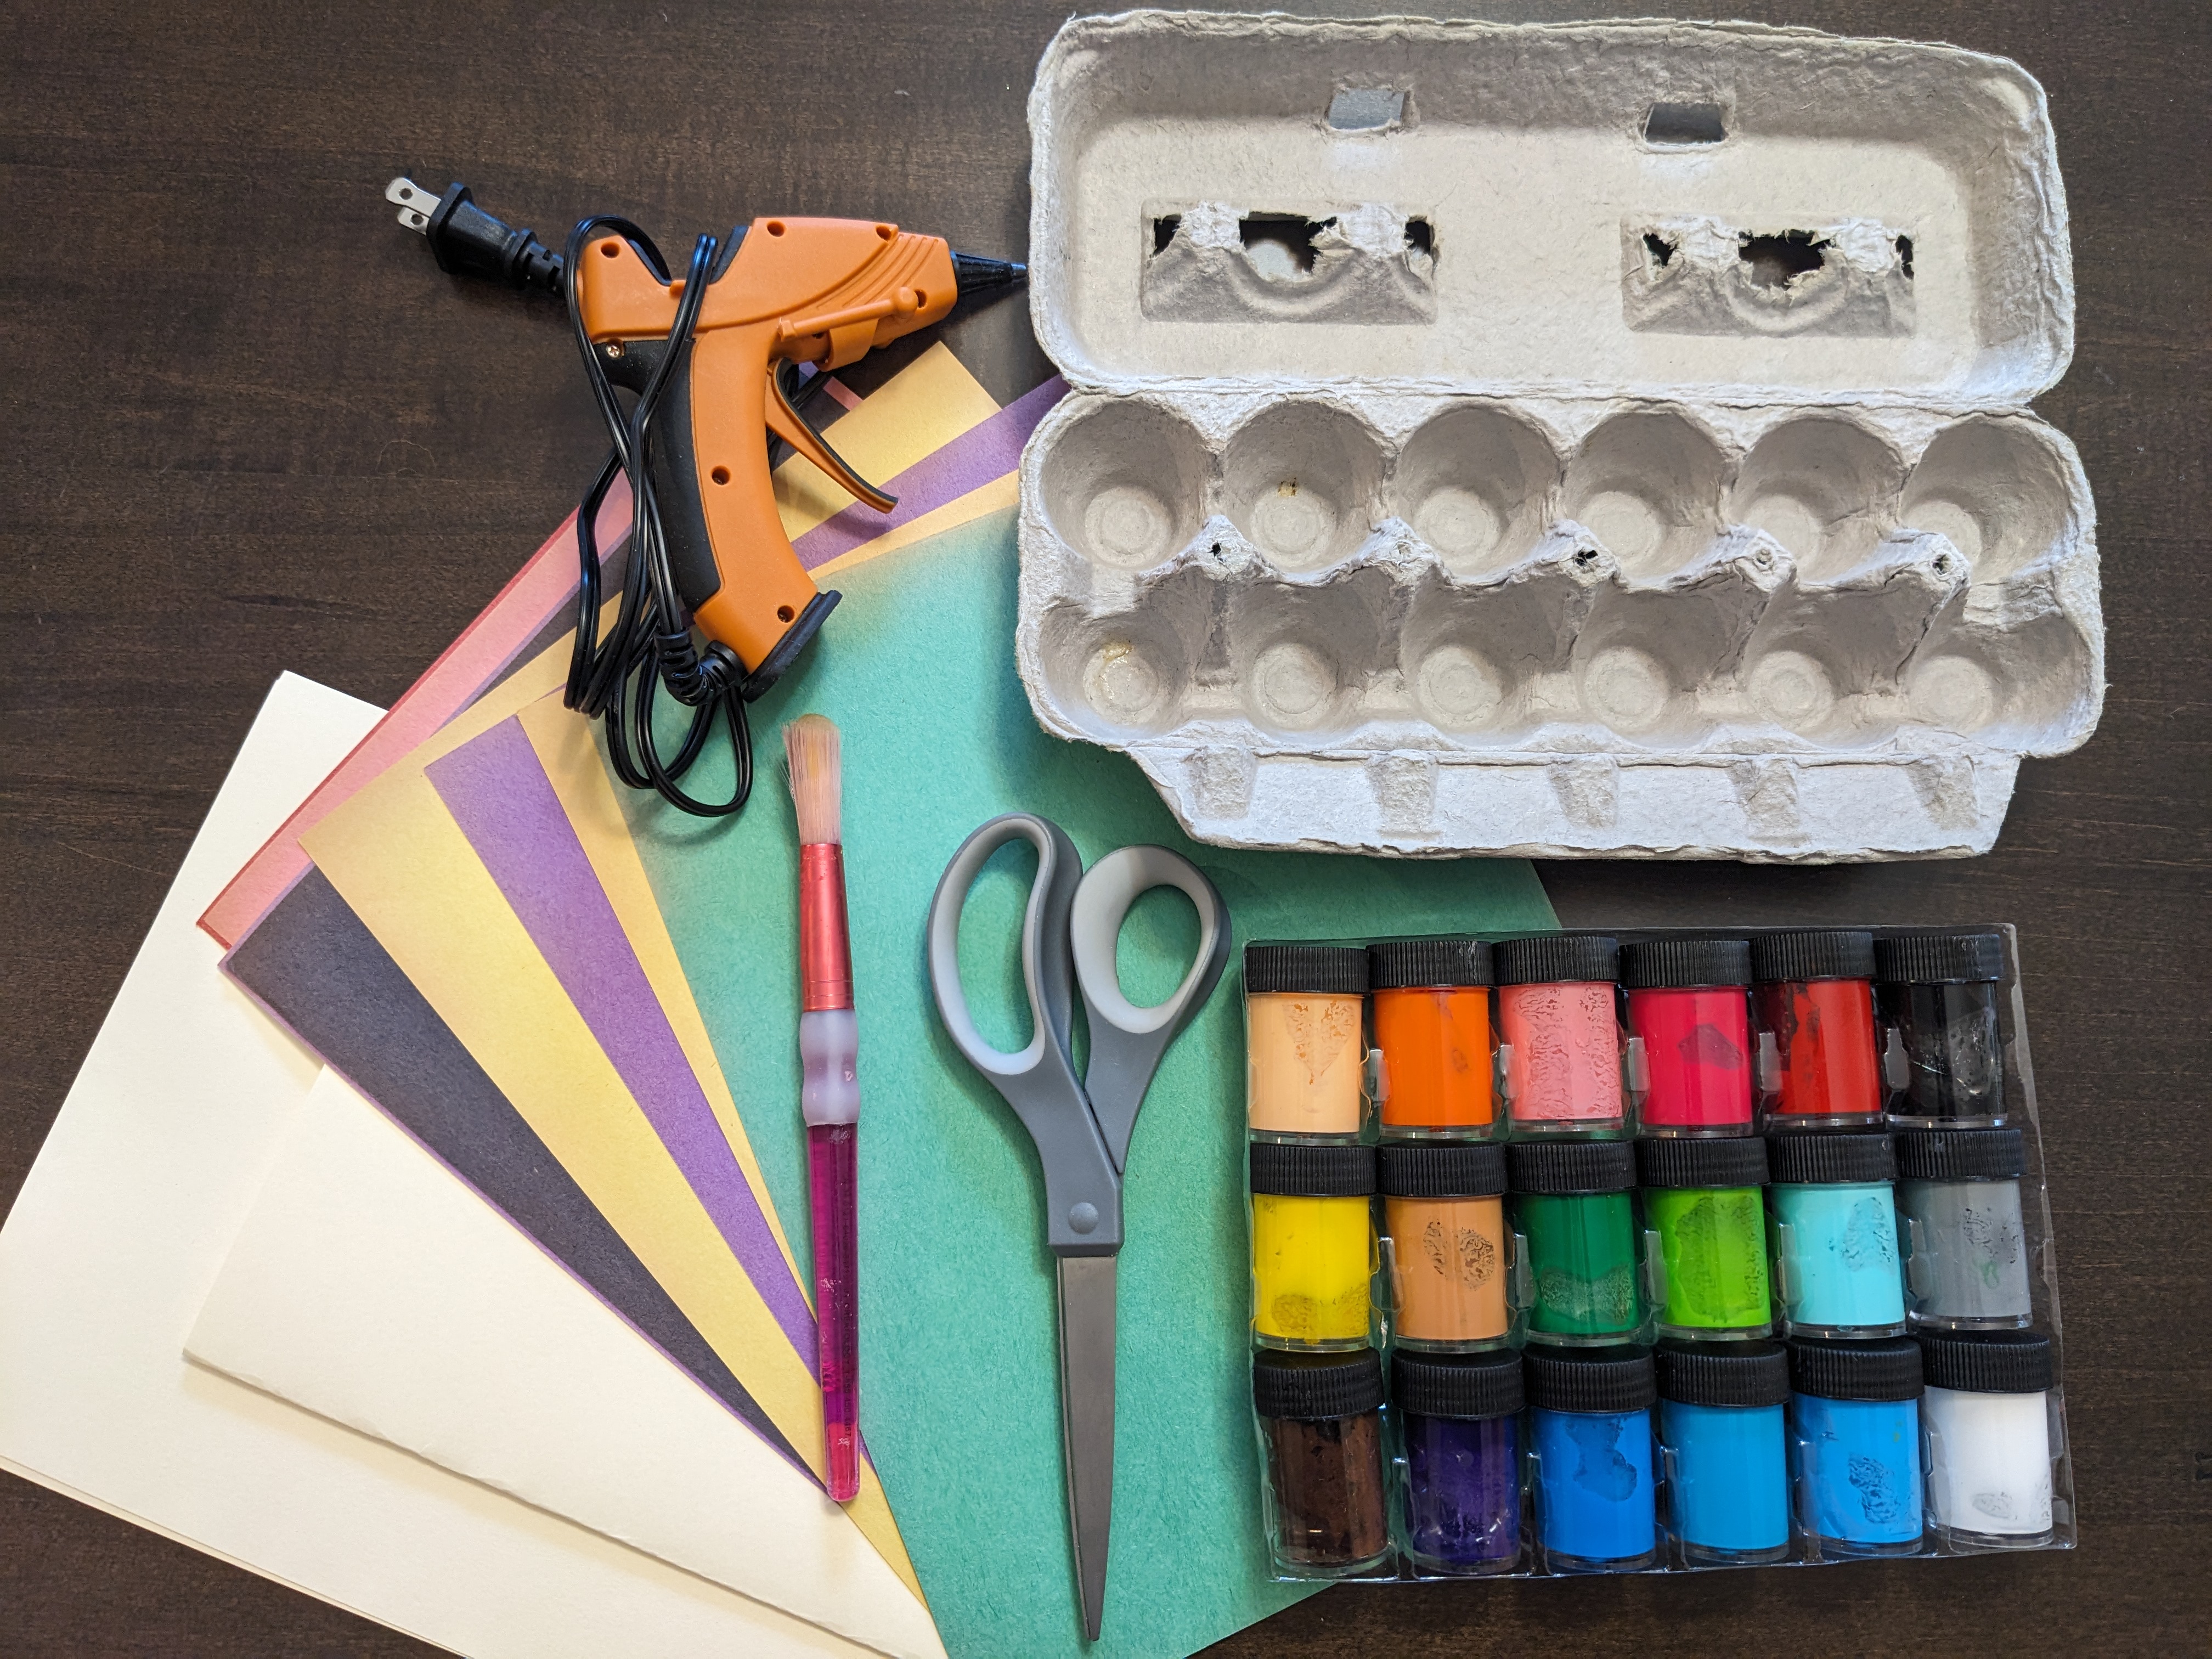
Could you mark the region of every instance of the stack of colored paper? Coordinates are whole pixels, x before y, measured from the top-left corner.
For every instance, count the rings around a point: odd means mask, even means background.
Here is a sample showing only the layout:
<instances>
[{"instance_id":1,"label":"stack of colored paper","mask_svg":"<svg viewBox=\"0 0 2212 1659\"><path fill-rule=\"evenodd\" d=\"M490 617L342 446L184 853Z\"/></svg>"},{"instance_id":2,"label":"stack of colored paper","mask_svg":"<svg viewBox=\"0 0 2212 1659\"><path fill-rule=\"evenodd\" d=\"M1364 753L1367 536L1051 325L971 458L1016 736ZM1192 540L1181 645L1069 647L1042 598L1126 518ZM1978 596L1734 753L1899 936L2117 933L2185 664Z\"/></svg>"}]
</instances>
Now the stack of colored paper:
<instances>
[{"instance_id":1,"label":"stack of colored paper","mask_svg":"<svg viewBox=\"0 0 2212 1659\"><path fill-rule=\"evenodd\" d=\"M778 476L793 544L847 596L808 663L753 708L764 755L783 719L818 708L845 732L845 840L862 1053L863 1491L842 1510L823 1494L797 1060L796 844L779 776L732 822L685 819L611 781L590 726L561 702L575 591L574 534L558 534L418 684L311 791L316 743L301 738L289 782L247 775L264 818L301 803L201 917L231 978L330 1068L316 1079L210 972L205 940L167 939L156 974L192 979L235 1049L176 1063L270 1071L245 1050L284 1051L252 1128L222 1143L223 1203L199 1216L191 1265L135 1335L142 1370L191 1410L251 1399L255 1433L380 1460L375 1478L422 1487L381 1506L345 1493L338 1474L258 1453L285 1492L196 1472L151 1498L25 1439L52 1407L37 1365L0 1396L0 1456L258 1569L471 1653L873 1650L896 1656L1083 1652L1063 1515L1051 1265L1028 1146L995 1096L951 1054L922 988L921 918L944 860L983 817L1020 807L1058 818L1089 856L1133 840L1180 846L1208 870L1243 935L1547 925L1550 909L1524 863L1395 863L1193 848L1126 759L1043 736L1012 668L1013 463L1057 382L1000 410L939 346L843 416L839 451L902 498L888 529L797 461ZM1218 996L1160 1071L1131 1152L1121 1270L1116 1501L1103 1652L1187 1654L1305 1593L1267 1578L1246 1399L1240 1046L1234 1000ZM73 1220L96 1174L40 1182L70 1127L76 1097L0 1243L0 1340L43 1342L26 1285L43 1259L87 1245ZM471 1591L400 1552L386 1576L360 1564L434 1510L433 1535L514 1565ZM1140 1001L1164 994L1188 951L1189 913L1146 900L1128 929L1166 979L1127 986ZM264 717L352 742L362 710L293 682ZM1026 879L994 868L970 902L978 938L1011 940ZM353 1502L359 1526L298 1525L283 1540L232 1525L240 1506L319 1511ZM971 998L1010 1030L1021 1002L1013 963L967 963ZM163 915L173 933L227 856L210 845ZM507 1527L507 1553L460 1536L465 1525ZM151 1036L136 1087L160 1076ZM587 1593L599 1611L553 1616ZM628 512L609 503L603 545Z\"/></svg>"}]
</instances>

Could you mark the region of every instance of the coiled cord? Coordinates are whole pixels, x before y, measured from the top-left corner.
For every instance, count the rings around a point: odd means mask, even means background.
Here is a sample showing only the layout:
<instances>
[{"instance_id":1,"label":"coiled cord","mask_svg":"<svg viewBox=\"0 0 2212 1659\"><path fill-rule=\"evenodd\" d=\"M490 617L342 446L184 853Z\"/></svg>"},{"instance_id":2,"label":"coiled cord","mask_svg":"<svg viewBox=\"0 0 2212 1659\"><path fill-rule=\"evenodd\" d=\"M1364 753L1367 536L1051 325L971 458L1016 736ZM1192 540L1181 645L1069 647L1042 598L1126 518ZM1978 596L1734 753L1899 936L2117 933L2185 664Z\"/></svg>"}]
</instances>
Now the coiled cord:
<instances>
[{"instance_id":1,"label":"coiled cord","mask_svg":"<svg viewBox=\"0 0 2212 1659\"><path fill-rule=\"evenodd\" d=\"M580 580L575 641L565 695L568 707L604 721L610 764L625 786L653 789L672 805L697 817L732 815L744 805L753 784L752 744L740 686L746 672L735 653L717 641L699 653L675 582L650 468L655 417L678 364L688 352L720 243L711 234L701 234L692 250L681 298L659 363L627 413L583 321L576 276L586 242L604 230L613 230L633 246L663 284L671 272L652 240L633 222L617 216L597 216L578 222L568 240L561 277L572 329L612 447L607 461L580 505L577 523ZM627 476L632 497L629 552L618 615L603 642L598 632L602 595L596 517L617 475ZM704 751L717 710L724 714L732 741L736 781L727 799L703 802L684 790L679 781ZM694 713L675 756L664 759L654 729L655 700L659 689Z\"/></svg>"}]
</instances>

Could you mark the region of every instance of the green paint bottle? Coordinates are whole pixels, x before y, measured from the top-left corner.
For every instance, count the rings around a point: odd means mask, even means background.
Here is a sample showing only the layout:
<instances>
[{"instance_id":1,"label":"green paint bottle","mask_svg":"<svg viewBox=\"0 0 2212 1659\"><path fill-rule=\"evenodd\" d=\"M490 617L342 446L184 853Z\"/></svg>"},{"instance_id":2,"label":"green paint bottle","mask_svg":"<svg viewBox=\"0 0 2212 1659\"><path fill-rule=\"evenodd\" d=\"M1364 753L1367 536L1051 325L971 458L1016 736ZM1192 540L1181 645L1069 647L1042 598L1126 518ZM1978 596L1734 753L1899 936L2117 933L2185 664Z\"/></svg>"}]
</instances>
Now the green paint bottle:
<instances>
[{"instance_id":1,"label":"green paint bottle","mask_svg":"<svg viewBox=\"0 0 2212 1659\"><path fill-rule=\"evenodd\" d=\"M1762 1191L1768 1174L1765 1141L1749 1136L1731 1139L1651 1140L1639 1143L1637 1153L1652 1273L1658 1328L1663 1334L1680 1338L1756 1338L1773 1329Z\"/></svg>"},{"instance_id":2,"label":"green paint bottle","mask_svg":"<svg viewBox=\"0 0 2212 1659\"><path fill-rule=\"evenodd\" d=\"M1624 1141L1516 1143L1507 1147L1522 1300L1527 1310L1527 1334L1533 1339L1559 1344L1610 1344L1635 1340L1644 1322L1632 1196L1637 1169L1632 1147Z\"/></svg>"}]
</instances>

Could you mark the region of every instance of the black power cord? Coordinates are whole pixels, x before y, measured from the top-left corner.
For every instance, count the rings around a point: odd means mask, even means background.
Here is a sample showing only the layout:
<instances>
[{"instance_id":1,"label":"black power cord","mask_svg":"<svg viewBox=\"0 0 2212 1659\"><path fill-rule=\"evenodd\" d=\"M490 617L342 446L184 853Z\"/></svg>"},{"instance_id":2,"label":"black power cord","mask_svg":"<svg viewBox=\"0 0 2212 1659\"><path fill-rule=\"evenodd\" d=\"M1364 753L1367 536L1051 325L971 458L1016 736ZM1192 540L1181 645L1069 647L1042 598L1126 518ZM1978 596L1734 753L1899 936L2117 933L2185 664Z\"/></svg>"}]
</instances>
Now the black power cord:
<instances>
[{"instance_id":1,"label":"black power cord","mask_svg":"<svg viewBox=\"0 0 2212 1659\"><path fill-rule=\"evenodd\" d=\"M677 368L688 350L721 243L706 234L695 242L676 315L643 389L626 413L583 319L575 274L585 242L606 229L628 240L664 286L672 276L656 246L638 226L617 216L596 216L580 222L570 233L562 261L562 290L586 377L612 442L612 453L580 505L577 522L580 582L575 643L565 698L568 706L604 721L611 765L624 785L652 788L673 805L700 817L721 817L738 811L750 797L753 772L750 728L740 687L746 672L736 654L717 641L699 654L676 586L649 465L655 416ZM629 552L619 614L603 643L599 638L600 580L596 535L596 516L618 471L628 477L633 499ZM705 748L717 710L726 715L737 774L730 797L716 804L696 799L679 782ZM653 726L658 690L694 711L683 741L673 758L663 759Z\"/></svg>"}]
</instances>

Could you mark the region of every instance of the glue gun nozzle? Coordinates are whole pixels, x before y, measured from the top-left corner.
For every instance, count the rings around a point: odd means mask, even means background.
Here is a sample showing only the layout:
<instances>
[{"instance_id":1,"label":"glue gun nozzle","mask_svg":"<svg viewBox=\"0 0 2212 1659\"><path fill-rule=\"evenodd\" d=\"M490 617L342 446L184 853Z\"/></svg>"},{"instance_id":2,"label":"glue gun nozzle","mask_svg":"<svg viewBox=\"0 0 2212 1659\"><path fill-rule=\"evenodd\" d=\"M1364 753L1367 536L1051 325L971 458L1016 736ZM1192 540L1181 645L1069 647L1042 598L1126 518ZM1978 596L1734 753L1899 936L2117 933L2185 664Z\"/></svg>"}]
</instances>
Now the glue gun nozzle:
<instances>
[{"instance_id":1,"label":"glue gun nozzle","mask_svg":"<svg viewBox=\"0 0 2212 1659\"><path fill-rule=\"evenodd\" d=\"M1023 264L971 255L954 251L952 254L958 298L964 300L1019 285L1026 281L1026 267Z\"/></svg>"}]
</instances>

